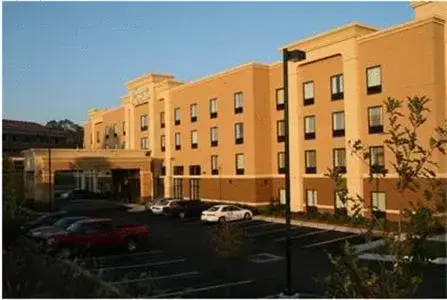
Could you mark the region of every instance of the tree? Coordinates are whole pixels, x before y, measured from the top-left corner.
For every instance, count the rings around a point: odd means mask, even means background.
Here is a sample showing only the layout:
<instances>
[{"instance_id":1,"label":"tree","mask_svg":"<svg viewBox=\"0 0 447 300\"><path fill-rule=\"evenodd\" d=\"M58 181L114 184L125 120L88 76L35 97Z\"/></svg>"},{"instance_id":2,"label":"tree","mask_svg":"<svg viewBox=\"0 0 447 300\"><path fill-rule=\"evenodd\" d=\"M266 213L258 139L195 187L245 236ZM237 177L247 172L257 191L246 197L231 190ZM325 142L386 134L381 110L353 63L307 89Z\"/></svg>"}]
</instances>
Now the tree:
<instances>
[{"instance_id":1,"label":"tree","mask_svg":"<svg viewBox=\"0 0 447 300\"><path fill-rule=\"evenodd\" d=\"M390 129L384 132L384 146L393 155L389 163L391 170L383 168L369 167L369 181L375 181L377 188L389 172L397 175L395 190L399 196L397 199L399 208L398 225L394 226L372 214L371 221L364 223L364 234L366 239L370 240L373 229L382 232L384 241L383 253L394 257L394 263L379 263L377 268L370 268L360 263L355 249L346 242L343 255L339 256L328 255L335 271L319 280L325 288L328 297L359 298L409 298L414 296L422 280L420 267L429 262L431 255L426 246L428 237L435 234L442 224L442 219L436 218L436 214L445 210L446 193L440 180L435 177L438 166L434 158L435 154L445 155L445 147L447 143L447 124L442 124L434 129L434 136L427 139L420 134L426 123L430 109L426 106L430 101L427 97L407 97L408 116L404 112L404 101L388 97L384 104ZM343 175L336 171L330 169L327 175L335 181L341 201L346 205L350 204L353 209L353 220L361 219L364 200L361 196L352 197L348 196ZM350 141L351 155L355 155L369 166L370 153L360 140ZM412 201L406 206L406 200L416 198L418 202Z\"/></svg>"},{"instance_id":2,"label":"tree","mask_svg":"<svg viewBox=\"0 0 447 300\"><path fill-rule=\"evenodd\" d=\"M53 129L64 131L67 135L67 142L68 146L73 147L82 147L83 145L83 127L67 119L63 119L65 120L58 120L60 121L52 120L48 122L47 121L46 127Z\"/></svg>"}]
</instances>

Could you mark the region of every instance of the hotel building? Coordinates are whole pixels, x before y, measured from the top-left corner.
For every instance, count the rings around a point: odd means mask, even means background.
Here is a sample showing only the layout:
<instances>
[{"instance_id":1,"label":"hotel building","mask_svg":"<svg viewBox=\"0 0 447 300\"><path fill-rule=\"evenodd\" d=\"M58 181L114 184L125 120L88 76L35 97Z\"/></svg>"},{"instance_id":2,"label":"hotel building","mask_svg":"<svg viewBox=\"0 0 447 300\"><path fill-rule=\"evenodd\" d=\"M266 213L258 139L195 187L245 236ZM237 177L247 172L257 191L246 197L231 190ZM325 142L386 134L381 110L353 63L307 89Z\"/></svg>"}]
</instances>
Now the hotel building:
<instances>
[{"instance_id":1,"label":"hotel building","mask_svg":"<svg viewBox=\"0 0 447 300\"><path fill-rule=\"evenodd\" d=\"M408 96L426 96L431 99L430 105L431 113L420 138L427 141L434 128L447 118L446 81L447 4L440 2L411 2L415 18L406 23L388 28L380 29L355 22L285 46L290 50L299 49L306 52L306 60L295 63L289 61L289 116L291 195L292 211L304 211L311 206L321 211L333 211L341 205L336 199L335 184L324 175L328 168L339 167L344 170L348 189L352 195L358 194L365 199L365 211L371 211L371 206L391 217L398 213L399 203L394 185L397 176L391 172L378 188L368 180L369 166L348 153L348 141L359 139L369 147L373 162L392 170L389 160L391 154L383 147L384 134L388 126L383 101L390 97L404 100ZM140 173L140 197L183 197L210 201L240 203L252 205L266 205L273 201L284 201L284 108L282 66L281 62L271 64L249 63L191 82L180 82L171 75L150 73L125 83L129 92L121 98L121 105L111 109L91 109L84 127L84 153L114 153L115 160L128 154L140 157L139 165L146 165L144 176ZM435 159L439 165L438 176L447 180L447 157L438 154Z\"/></svg>"}]
</instances>

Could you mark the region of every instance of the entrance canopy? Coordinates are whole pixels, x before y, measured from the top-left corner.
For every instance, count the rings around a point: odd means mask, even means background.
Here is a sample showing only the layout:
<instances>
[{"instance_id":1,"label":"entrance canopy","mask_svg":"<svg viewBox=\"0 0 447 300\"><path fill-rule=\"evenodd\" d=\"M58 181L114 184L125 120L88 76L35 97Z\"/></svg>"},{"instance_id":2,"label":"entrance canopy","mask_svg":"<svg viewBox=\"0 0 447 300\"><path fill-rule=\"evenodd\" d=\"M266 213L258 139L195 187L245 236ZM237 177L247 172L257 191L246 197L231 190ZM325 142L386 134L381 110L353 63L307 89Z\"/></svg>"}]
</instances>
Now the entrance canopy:
<instances>
[{"instance_id":1,"label":"entrance canopy","mask_svg":"<svg viewBox=\"0 0 447 300\"><path fill-rule=\"evenodd\" d=\"M51 155L48 149L30 149L21 152L24 156L25 188L27 192L26 198L38 201L47 201L49 198L49 184L54 182L54 174L58 171L101 171L121 169L128 169L139 170L140 186L140 194L143 201L152 196L152 173L158 174L161 169L161 161L153 158L149 156L149 152L143 151L116 149L106 149L93 151L80 149L51 149ZM50 182L50 175L52 179Z\"/></svg>"}]
</instances>

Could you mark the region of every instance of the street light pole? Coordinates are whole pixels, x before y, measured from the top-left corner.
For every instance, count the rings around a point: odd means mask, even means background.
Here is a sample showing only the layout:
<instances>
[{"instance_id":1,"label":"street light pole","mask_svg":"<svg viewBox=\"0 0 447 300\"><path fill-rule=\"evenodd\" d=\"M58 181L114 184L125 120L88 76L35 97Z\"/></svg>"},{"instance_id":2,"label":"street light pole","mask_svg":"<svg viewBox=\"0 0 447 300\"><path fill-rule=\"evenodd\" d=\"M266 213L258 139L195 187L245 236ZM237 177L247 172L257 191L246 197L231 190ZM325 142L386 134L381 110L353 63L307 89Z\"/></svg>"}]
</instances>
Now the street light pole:
<instances>
[{"instance_id":1,"label":"street light pole","mask_svg":"<svg viewBox=\"0 0 447 300\"><path fill-rule=\"evenodd\" d=\"M49 141L48 148L48 160L49 180L48 188L49 198L49 204L48 209L50 213L52 210L53 195L52 188L52 176L51 153L52 155L51 150L51 128L48 128L48 143Z\"/></svg>"},{"instance_id":2,"label":"street light pole","mask_svg":"<svg viewBox=\"0 0 447 300\"><path fill-rule=\"evenodd\" d=\"M290 186L290 172L289 159L290 155L289 144L289 105L288 82L288 60L296 61L300 61L306 58L305 52L298 50L288 51L286 47L283 50L283 84L284 102L285 146L285 181L286 211L285 210L286 225L286 288L283 294L286 297L293 297L294 293L292 289L292 274L291 267L292 261L291 244L291 240L290 236L291 232L291 221Z\"/></svg>"}]
</instances>

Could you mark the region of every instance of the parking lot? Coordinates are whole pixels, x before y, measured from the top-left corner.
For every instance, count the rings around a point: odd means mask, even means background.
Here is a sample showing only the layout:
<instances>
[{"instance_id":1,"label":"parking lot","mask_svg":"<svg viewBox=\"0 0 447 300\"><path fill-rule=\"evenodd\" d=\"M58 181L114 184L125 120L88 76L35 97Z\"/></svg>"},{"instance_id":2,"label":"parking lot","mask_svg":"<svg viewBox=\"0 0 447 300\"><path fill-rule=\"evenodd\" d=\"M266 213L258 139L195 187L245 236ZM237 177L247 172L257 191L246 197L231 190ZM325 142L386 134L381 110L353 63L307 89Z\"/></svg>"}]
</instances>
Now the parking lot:
<instances>
[{"instance_id":1,"label":"parking lot","mask_svg":"<svg viewBox=\"0 0 447 300\"><path fill-rule=\"evenodd\" d=\"M232 223L231 227L239 231L246 251L240 258L232 259L219 257L210 239L220 225L203 225L198 218L181 220L152 215L149 211L132 212L107 210L102 213L95 210L94 216L111 217L118 223L133 223L148 224L152 232L152 241L150 247L137 253L123 253L105 254L76 261L79 266L119 290L124 297L179 298L276 298L285 286L285 225L257 220L246 220ZM324 293L314 279L326 275L331 267L326 252L334 253L341 252L345 242L355 245L365 244L364 238L359 234L342 232L298 226L292 226L291 232L292 246L292 280L294 289L306 298L320 298ZM445 266L438 265L433 267L425 277L423 295L431 297L445 297Z\"/></svg>"}]
</instances>

